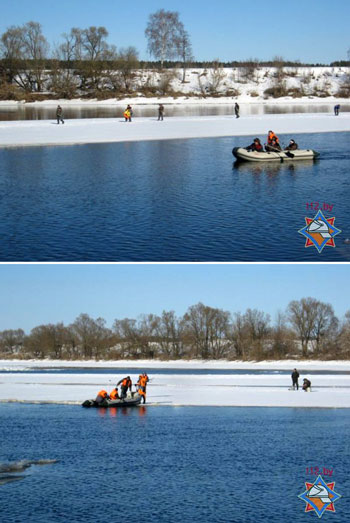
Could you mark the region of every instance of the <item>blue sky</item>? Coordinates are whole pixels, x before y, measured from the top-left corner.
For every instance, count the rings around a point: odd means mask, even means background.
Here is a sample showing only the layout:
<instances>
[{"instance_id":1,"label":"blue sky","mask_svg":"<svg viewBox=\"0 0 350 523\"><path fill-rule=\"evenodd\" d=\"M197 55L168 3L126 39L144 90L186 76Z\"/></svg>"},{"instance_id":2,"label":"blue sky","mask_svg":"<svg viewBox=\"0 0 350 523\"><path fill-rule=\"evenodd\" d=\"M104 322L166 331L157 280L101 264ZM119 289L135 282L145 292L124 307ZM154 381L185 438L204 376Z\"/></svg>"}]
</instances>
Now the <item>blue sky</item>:
<instances>
[{"instance_id":1,"label":"blue sky","mask_svg":"<svg viewBox=\"0 0 350 523\"><path fill-rule=\"evenodd\" d=\"M51 44L60 40L60 35L74 27L105 26L109 32L109 42L120 48L132 45L139 50L141 59L148 59L144 34L149 14L161 8L178 12L191 37L195 57L199 60L211 60L215 58L226 60L255 58L266 60L278 55L291 60L299 59L304 62L319 62L328 63L335 60L346 59L350 41L349 31L350 5L349 0L298 0L269 4L259 0L251 0L247 3L240 0L219 0L215 2L204 2L203 0L147 1L136 0L129 2L114 0L36 0L32 2L25 0L0 0L0 34L12 25L21 25L28 21L33 20L42 23L44 33Z\"/></svg>"},{"instance_id":2,"label":"blue sky","mask_svg":"<svg viewBox=\"0 0 350 523\"><path fill-rule=\"evenodd\" d=\"M201 301L207 305L224 309L232 312L245 311L248 307L263 310L275 318L278 310L284 311L290 300L310 296L332 304L338 317L342 317L345 312L350 309L350 265L322 264L261 264L229 264L225 265L211 264L127 264L95 265L50 264L46 265L2 264L0 268L0 330L22 327L26 332L38 324L62 322L69 325L82 311L95 318L101 315L110 327L114 320L126 317L133 318L143 313L161 314L163 310L175 310L178 315L184 314L188 307Z\"/></svg>"}]
</instances>

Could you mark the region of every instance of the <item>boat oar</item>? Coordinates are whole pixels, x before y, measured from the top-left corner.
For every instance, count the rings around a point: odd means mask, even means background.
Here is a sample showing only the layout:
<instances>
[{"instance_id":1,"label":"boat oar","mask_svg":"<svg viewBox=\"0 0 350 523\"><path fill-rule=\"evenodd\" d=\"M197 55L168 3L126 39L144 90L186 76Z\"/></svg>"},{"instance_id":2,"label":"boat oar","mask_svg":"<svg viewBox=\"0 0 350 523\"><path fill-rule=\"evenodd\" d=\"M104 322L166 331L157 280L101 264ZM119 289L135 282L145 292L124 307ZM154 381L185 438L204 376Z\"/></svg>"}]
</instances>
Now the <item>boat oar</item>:
<instances>
[{"instance_id":1,"label":"boat oar","mask_svg":"<svg viewBox=\"0 0 350 523\"><path fill-rule=\"evenodd\" d=\"M269 150L268 152L272 151L273 152L279 153L283 152L282 150L272 147L274 146L268 145ZM280 160L282 164L284 160L282 156L280 156ZM265 144L265 148L266 150L266 145L268 144Z\"/></svg>"}]
</instances>

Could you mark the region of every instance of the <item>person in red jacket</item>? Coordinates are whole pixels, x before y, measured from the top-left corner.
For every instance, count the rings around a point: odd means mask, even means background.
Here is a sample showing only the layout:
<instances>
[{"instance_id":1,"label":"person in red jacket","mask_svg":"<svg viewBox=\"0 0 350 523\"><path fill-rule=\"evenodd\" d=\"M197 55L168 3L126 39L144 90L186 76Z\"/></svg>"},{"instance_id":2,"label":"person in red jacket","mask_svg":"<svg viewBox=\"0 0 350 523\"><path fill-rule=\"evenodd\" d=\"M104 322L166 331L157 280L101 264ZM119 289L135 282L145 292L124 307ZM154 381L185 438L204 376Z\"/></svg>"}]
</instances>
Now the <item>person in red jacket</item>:
<instances>
[{"instance_id":1,"label":"person in red jacket","mask_svg":"<svg viewBox=\"0 0 350 523\"><path fill-rule=\"evenodd\" d=\"M128 376L122 379L117 383L117 388L120 384L121 386L121 393L120 398L123 399L127 396L127 393L128 389L129 389L131 393L132 383L130 376Z\"/></svg>"},{"instance_id":2,"label":"person in red jacket","mask_svg":"<svg viewBox=\"0 0 350 523\"><path fill-rule=\"evenodd\" d=\"M263 147L259 139L260 138L255 138L252 144L247 147L246 148L247 151L252 151L263 152Z\"/></svg>"}]
</instances>

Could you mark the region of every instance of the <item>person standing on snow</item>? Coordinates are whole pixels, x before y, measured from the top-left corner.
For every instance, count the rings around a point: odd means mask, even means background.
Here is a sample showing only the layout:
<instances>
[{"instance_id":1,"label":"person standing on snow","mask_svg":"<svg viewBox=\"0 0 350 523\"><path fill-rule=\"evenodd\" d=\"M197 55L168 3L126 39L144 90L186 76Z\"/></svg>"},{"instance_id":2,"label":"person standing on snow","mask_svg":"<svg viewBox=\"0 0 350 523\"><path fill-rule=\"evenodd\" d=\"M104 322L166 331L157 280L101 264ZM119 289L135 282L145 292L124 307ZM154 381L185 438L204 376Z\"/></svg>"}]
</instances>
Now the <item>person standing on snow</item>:
<instances>
[{"instance_id":1,"label":"person standing on snow","mask_svg":"<svg viewBox=\"0 0 350 523\"><path fill-rule=\"evenodd\" d=\"M164 110L164 106L161 104L159 104L158 111L158 121L163 121Z\"/></svg>"},{"instance_id":2,"label":"person standing on snow","mask_svg":"<svg viewBox=\"0 0 350 523\"><path fill-rule=\"evenodd\" d=\"M61 106L59 105L58 104L56 111L57 124L61 123L64 124L63 115L63 111Z\"/></svg>"},{"instance_id":3,"label":"person standing on snow","mask_svg":"<svg viewBox=\"0 0 350 523\"><path fill-rule=\"evenodd\" d=\"M238 118L240 117L239 112L240 109L238 104L236 101L234 108L235 114L237 119Z\"/></svg>"},{"instance_id":4,"label":"person standing on snow","mask_svg":"<svg viewBox=\"0 0 350 523\"><path fill-rule=\"evenodd\" d=\"M340 105L341 104L338 104L334 106L334 113L336 116L339 115Z\"/></svg>"},{"instance_id":5,"label":"person standing on snow","mask_svg":"<svg viewBox=\"0 0 350 523\"><path fill-rule=\"evenodd\" d=\"M298 380L299 376L299 374L296 368L295 367L291 375L292 381L292 386L294 391L296 387L297 391L299 388Z\"/></svg>"}]
</instances>

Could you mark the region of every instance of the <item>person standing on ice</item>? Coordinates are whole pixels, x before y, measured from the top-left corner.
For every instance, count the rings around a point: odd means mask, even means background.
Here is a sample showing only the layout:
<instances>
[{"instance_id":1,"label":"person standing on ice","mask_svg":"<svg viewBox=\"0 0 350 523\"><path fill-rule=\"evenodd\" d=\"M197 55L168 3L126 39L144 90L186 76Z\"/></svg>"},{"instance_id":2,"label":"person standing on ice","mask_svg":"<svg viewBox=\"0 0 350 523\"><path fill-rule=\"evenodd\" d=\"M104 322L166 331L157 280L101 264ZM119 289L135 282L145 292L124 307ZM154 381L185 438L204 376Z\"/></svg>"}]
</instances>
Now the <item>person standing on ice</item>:
<instances>
[{"instance_id":1,"label":"person standing on ice","mask_svg":"<svg viewBox=\"0 0 350 523\"><path fill-rule=\"evenodd\" d=\"M239 112L240 109L238 104L236 101L234 108L235 114L237 119L238 118L240 117Z\"/></svg>"},{"instance_id":2,"label":"person standing on ice","mask_svg":"<svg viewBox=\"0 0 350 523\"><path fill-rule=\"evenodd\" d=\"M294 391L296 387L297 391L299 388L298 380L299 376L299 374L296 368L295 367L291 375L292 381L292 386Z\"/></svg>"},{"instance_id":3,"label":"person standing on ice","mask_svg":"<svg viewBox=\"0 0 350 523\"><path fill-rule=\"evenodd\" d=\"M159 104L158 111L158 121L163 121L164 110L164 106L161 104Z\"/></svg>"},{"instance_id":4,"label":"person standing on ice","mask_svg":"<svg viewBox=\"0 0 350 523\"><path fill-rule=\"evenodd\" d=\"M341 104L338 104L334 106L334 113L336 116L339 115L340 105Z\"/></svg>"},{"instance_id":5,"label":"person standing on ice","mask_svg":"<svg viewBox=\"0 0 350 523\"><path fill-rule=\"evenodd\" d=\"M64 124L63 115L63 111L61 106L59 105L58 104L56 111L57 124L61 123Z\"/></svg>"}]
</instances>

